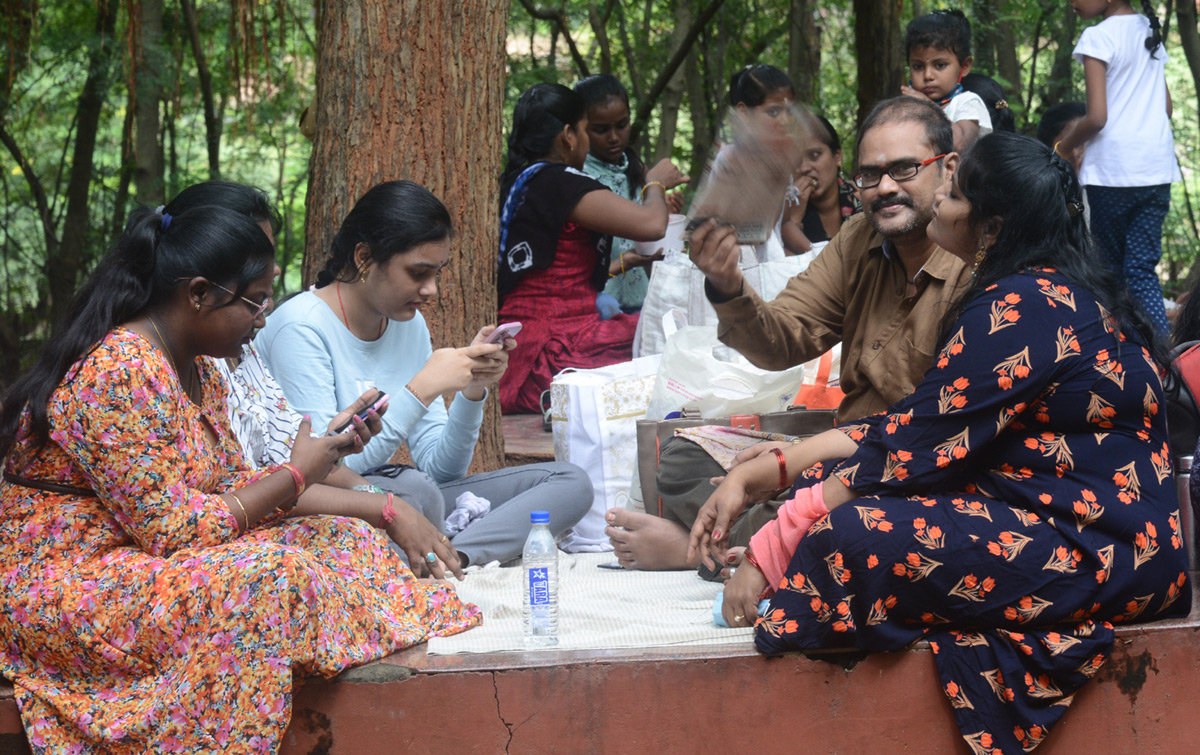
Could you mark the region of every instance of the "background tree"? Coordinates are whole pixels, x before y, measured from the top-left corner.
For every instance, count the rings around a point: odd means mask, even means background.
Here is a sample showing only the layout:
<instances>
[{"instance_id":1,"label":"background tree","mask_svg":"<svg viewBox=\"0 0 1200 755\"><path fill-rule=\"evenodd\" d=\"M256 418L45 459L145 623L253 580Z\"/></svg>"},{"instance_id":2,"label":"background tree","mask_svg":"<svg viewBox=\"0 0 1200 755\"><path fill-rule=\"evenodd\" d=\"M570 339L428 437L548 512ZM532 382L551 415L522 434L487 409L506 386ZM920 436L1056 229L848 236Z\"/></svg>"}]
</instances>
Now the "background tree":
<instances>
[{"instance_id":1,"label":"background tree","mask_svg":"<svg viewBox=\"0 0 1200 755\"><path fill-rule=\"evenodd\" d=\"M403 178L425 185L448 206L456 231L449 268L439 278L439 296L425 312L435 347L467 345L481 326L496 320L495 251L499 245L498 178L501 166L507 0L416 1L399 4L378 0L323 0L318 38L316 124L309 175L304 281L311 282L326 262L334 232L359 196L376 183ZM472 469L493 469L502 464L503 450L497 399L490 399Z\"/></svg>"}]
</instances>

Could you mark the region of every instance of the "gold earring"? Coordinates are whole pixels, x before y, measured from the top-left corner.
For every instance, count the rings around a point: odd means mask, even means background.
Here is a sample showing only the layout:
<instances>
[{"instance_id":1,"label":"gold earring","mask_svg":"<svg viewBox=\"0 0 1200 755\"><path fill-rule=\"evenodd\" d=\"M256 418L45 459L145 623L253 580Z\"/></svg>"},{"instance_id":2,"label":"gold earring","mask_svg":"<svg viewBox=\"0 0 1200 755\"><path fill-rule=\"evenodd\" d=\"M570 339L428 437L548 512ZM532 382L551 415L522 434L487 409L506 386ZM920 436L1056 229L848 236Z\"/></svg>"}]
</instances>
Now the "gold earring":
<instances>
[{"instance_id":1,"label":"gold earring","mask_svg":"<svg viewBox=\"0 0 1200 755\"><path fill-rule=\"evenodd\" d=\"M194 309L198 312L201 308L201 304L197 301L198 302L194 302Z\"/></svg>"},{"instance_id":2,"label":"gold earring","mask_svg":"<svg viewBox=\"0 0 1200 755\"><path fill-rule=\"evenodd\" d=\"M974 266L977 267L984 261L987 255L987 248L986 243L981 241L979 249L978 249L974 259Z\"/></svg>"}]
</instances>

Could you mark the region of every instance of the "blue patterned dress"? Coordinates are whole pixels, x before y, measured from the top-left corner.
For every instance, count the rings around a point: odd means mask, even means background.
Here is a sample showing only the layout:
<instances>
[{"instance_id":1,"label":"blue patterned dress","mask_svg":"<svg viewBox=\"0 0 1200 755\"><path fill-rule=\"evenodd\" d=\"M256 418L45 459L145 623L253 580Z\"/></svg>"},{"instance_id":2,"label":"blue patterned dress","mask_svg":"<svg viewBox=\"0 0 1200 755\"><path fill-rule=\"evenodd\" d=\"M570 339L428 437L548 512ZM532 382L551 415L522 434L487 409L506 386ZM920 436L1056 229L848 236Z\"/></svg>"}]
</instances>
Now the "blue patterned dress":
<instances>
[{"instance_id":1,"label":"blue patterned dress","mask_svg":"<svg viewBox=\"0 0 1200 755\"><path fill-rule=\"evenodd\" d=\"M967 305L921 385L887 412L842 428L860 447L853 456L829 467L830 485L842 480L861 495L818 521L802 540L765 616L757 624L756 645L764 653L845 646L874 651L895 651L927 638L962 734L974 753L1015 753L1031 750L1063 715L1074 693L1105 663L1113 643L1113 624L1187 615L1191 598L1158 371L1148 351L1125 334L1089 293L1048 268L1006 277Z\"/></svg>"}]
</instances>

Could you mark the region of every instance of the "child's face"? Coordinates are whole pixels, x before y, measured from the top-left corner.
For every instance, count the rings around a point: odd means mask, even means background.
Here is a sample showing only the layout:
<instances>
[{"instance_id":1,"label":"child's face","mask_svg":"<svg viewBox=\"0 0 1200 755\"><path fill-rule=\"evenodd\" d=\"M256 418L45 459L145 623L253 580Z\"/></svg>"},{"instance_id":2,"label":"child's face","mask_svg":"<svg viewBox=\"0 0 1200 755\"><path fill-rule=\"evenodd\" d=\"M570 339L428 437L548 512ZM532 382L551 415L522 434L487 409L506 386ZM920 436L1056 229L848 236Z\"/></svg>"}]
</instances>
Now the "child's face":
<instances>
[{"instance_id":1,"label":"child's face","mask_svg":"<svg viewBox=\"0 0 1200 755\"><path fill-rule=\"evenodd\" d=\"M631 126L629 106L617 96L610 96L606 101L588 108L587 115L591 155L599 160L610 163L619 164L623 161L625 149L629 141Z\"/></svg>"},{"instance_id":2,"label":"child's face","mask_svg":"<svg viewBox=\"0 0 1200 755\"><path fill-rule=\"evenodd\" d=\"M928 47L916 47L909 52L909 64L912 87L933 101L937 102L945 98L960 80L964 76L970 71L972 60L969 56L965 61L960 61L955 53L944 48Z\"/></svg>"},{"instance_id":3,"label":"child's face","mask_svg":"<svg viewBox=\"0 0 1200 755\"><path fill-rule=\"evenodd\" d=\"M1112 5L1111 0L1070 0L1070 5L1074 11L1081 19L1086 20L1091 19L1108 11Z\"/></svg>"}]
</instances>

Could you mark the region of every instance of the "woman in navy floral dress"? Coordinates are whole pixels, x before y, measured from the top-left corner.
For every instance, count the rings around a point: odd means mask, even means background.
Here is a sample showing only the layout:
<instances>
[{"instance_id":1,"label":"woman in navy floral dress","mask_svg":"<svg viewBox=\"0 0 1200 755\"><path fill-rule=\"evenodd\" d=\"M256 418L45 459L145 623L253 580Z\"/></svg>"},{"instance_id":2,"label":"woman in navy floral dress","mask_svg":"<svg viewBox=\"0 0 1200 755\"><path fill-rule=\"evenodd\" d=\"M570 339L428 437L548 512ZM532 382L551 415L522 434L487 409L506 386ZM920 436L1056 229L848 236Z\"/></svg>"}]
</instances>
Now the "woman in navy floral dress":
<instances>
[{"instance_id":1,"label":"woman in navy floral dress","mask_svg":"<svg viewBox=\"0 0 1200 755\"><path fill-rule=\"evenodd\" d=\"M736 467L705 507L693 532L693 546L723 558L722 536L751 491L770 488L810 470L778 521L760 530L725 593L726 619L733 626L755 623L757 648L764 653L845 646L875 651L897 650L927 638L962 734L974 753L1030 751L1066 711L1074 693L1103 665L1113 645L1113 624L1187 615L1191 598L1152 329L1092 253L1073 170L1041 144L1016 134L996 133L979 140L940 195L929 235L941 246L978 264L974 283L947 319L940 355L912 395L880 414ZM772 602L760 618L754 606L764 593Z\"/></svg>"}]
</instances>

